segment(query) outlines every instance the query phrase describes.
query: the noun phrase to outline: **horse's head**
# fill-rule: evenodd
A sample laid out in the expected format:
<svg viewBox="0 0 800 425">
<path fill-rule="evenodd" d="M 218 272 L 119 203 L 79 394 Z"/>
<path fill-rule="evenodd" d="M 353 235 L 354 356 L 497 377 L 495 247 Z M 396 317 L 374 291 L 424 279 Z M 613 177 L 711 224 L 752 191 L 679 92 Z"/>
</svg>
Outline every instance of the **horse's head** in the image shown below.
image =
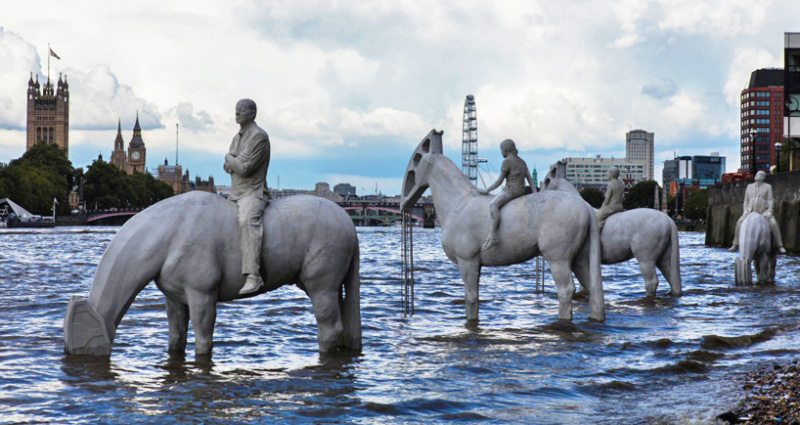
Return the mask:
<svg viewBox="0 0 800 425">
<path fill-rule="evenodd" d="M 422 139 L 409 160 L 404 177 L 400 202 L 401 209 L 412 207 L 429 186 L 428 182 L 429 174 L 431 170 L 432 160 L 434 156 L 443 154 L 442 137 L 442 131 L 436 131 L 435 129 L 430 131 L 426 137 Z"/>
<path fill-rule="evenodd" d="M 578 193 L 574 186 L 566 179 L 566 162 L 560 160 L 551 165 L 550 169 L 546 175 L 542 185 L 542 190 L 558 190 Z"/>
</svg>

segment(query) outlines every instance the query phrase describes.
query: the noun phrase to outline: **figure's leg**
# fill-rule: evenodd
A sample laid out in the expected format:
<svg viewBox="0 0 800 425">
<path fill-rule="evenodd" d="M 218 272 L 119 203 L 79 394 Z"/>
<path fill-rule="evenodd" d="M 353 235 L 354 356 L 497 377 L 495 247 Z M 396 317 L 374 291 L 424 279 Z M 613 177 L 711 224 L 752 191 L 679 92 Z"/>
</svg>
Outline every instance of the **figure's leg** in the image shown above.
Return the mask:
<svg viewBox="0 0 800 425">
<path fill-rule="evenodd" d="M 189 306 L 189 312 L 195 336 L 195 352 L 196 356 L 210 356 L 213 345 L 213 335 L 216 316 L 216 294 L 209 294 L 191 293 L 187 295 Z"/>
<path fill-rule="evenodd" d="M 468 321 L 477 321 L 479 316 L 479 292 L 480 264 L 477 259 L 471 260 L 459 259 L 458 264 L 460 273 L 465 286 L 465 297 L 466 317 Z"/>
<path fill-rule="evenodd" d="M 734 252 L 738 249 L 739 237 L 740 228 L 745 216 L 747 215 L 747 213 L 743 213 L 741 217 L 738 219 L 736 224 L 733 242 L 731 247 L 728 251 Z"/>
<path fill-rule="evenodd" d="M 785 253 L 786 251 L 783 246 L 781 233 L 778 225 L 774 216 L 775 215 L 770 215 L 767 219 L 768 224 L 769 224 L 773 239 L 773 246 L 777 248 L 780 253 Z"/>
<path fill-rule="evenodd" d="M 489 234 L 486 241 L 482 247 L 483 250 L 488 249 L 497 244 L 498 241 L 496 235 L 500 222 L 500 208 L 513 199 L 511 192 L 505 189 L 493 199 L 489 206 L 492 223 Z"/>
<path fill-rule="evenodd" d="M 652 261 L 643 260 L 645 261 L 639 261 L 640 270 L 645 283 L 646 297 L 655 297 L 657 288 L 658 284 L 658 281 L 655 269 L 655 263 Z"/>
<path fill-rule="evenodd" d="M 569 261 L 558 260 L 550 262 L 551 274 L 556 284 L 559 302 L 559 308 L 558 319 L 572 321 L 572 300 L 575 292 L 575 288 Z"/>
<path fill-rule="evenodd" d="M 599 229 L 602 229 L 605 221 L 608 216 L 612 213 L 607 207 L 604 207 L 597 210 L 596 211 Z"/>
<path fill-rule="evenodd" d="M 188 326 L 189 318 L 189 310 L 188 306 L 184 304 L 166 297 L 166 309 L 169 327 L 168 350 L 171 352 L 184 353 L 187 341 Z"/>
<path fill-rule="evenodd" d="M 242 255 L 242 273 L 247 276 L 244 287 L 239 291 L 242 295 L 254 293 L 261 289 L 263 285 L 260 275 L 260 261 L 263 232 L 262 221 L 263 211 L 266 205 L 266 201 L 255 196 L 247 196 L 237 201 L 239 207 L 237 216 L 239 227 L 241 255 Z"/>
<path fill-rule="evenodd" d="M 318 334 L 318 343 L 320 352 L 329 352 L 339 347 L 343 329 L 340 312 L 338 288 L 332 285 L 316 284 L 306 284 L 306 288 L 326 288 L 324 289 L 310 289 L 308 295 L 311 300 L 315 317 L 317 322 Z"/>
</svg>

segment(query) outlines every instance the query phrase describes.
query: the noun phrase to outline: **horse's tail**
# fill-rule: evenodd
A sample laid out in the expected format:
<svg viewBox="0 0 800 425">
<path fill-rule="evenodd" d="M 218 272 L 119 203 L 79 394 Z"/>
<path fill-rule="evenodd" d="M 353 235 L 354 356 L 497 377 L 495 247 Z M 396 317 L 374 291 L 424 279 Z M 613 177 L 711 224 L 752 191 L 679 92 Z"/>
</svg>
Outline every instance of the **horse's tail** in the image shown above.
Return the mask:
<svg viewBox="0 0 800 425">
<path fill-rule="evenodd" d="M 590 215 L 589 220 L 589 237 L 590 249 L 589 256 L 590 278 L 590 291 L 589 295 L 590 311 L 590 319 L 601 322 L 605 320 L 605 310 L 601 268 L 602 255 L 600 237 L 600 231 L 598 221 L 595 213 L 589 204 L 586 202 L 586 210 Z"/>
<path fill-rule="evenodd" d="M 109 356 L 118 324 L 138 293 L 153 279 L 157 276 L 160 266 L 157 261 L 138 261 L 154 254 L 155 249 L 147 249 L 142 232 L 136 224 L 123 226 L 118 233 L 109 244 L 99 263 L 87 300 L 73 294 L 68 305 L 64 324 L 65 350 L 66 354 Z"/>
<path fill-rule="evenodd" d="M 680 270 L 679 240 L 677 227 L 674 221 L 665 215 L 664 215 L 670 226 L 669 260 L 669 275 L 667 278 L 671 288 L 672 295 L 679 296 L 682 294 L 682 282 Z"/>
<path fill-rule="evenodd" d="M 359 245 L 357 239 L 354 251 L 352 255 L 349 268 L 344 279 L 344 295 L 340 302 L 340 308 L 342 320 L 343 331 L 341 344 L 346 347 L 352 350 L 361 350 L 361 328 L 360 305 L 360 258 Z"/>
</svg>

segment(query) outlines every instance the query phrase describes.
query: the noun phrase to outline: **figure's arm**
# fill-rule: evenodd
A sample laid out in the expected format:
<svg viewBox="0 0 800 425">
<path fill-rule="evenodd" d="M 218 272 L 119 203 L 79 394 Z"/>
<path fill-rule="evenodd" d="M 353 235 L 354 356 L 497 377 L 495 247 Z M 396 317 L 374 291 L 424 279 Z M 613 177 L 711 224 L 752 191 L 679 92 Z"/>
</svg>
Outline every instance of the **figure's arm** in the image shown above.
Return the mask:
<svg viewBox="0 0 800 425">
<path fill-rule="evenodd" d="M 750 187 L 749 184 L 746 188 L 743 203 L 743 215 L 744 215 L 749 212 L 748 207 L 750 196 L 751 190 L 750 192 Z"/>
<path fill-rule="evenodd" d="M 504 160 L 502 165 L 500 174 L 497 180 L 491 185 L 485 189 L 480 191 L 481 194 L 487 194 L 501 185 L 507 176 L 508 172 L 509 172 L 508 167 L 509 169 L 507 160 Z"/>
<path fill-rule="evenodd" d="M 239 155 L 235 157 L 229 153 L 225 158 L 225 164 L 235 173 L 244 177 L 247 177 L 255 171 L 256 167 L 265 157 L 269 160 L 270 150 L 270 145 L 268 136 L 264 135 L 263 139 L 257 141 Z"/>
<path fill-rule="evenodd" d="M 602 203 L 600 208 L 602 208 L 608 205 L 613 195 L 613 186 L 611 181 L 607 184 L 603 203 Z"/>
</svg>

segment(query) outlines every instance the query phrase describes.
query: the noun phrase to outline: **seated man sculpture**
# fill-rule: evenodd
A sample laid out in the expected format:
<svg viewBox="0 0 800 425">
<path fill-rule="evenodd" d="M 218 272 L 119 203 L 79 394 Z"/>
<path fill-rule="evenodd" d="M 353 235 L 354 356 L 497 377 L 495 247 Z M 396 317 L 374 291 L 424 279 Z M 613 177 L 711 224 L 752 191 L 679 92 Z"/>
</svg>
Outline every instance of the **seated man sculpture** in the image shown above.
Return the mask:
<svg viewBox="0 0 800 425">
<path fill-rule="evenodd" d="M 597 211 L 598 226 L 601 230 L 606 220 L 612 214 L 623 211 L 624 184 L 619 179 L 619 168 L 613 167 L 608 170 L 608 182 L 603 203 Z"/>
<path fill-rule="evenodd" d="M 738 220 L 736 225 L 734 238 L 732 247 L 728 250 L 734 252 L 738 250 L 739 233 L 741 224 L 748 213 L 753 212 L 761 214 L 769 224 L 773 239 L 773 244 L 781 254 L 786 252 L 782 242 L 781 233 L 773 214 L 774 206 L 774 200 L 771 185 L 764 182 L 766 175 L 765 171 L 757 171 L 754 183 L 747 184 L 743 204 L 743 214 Z"/>
<path fill-rule="evenodd" d="M 506 139 L 500 143 L 500 149 L 504 159 L 502 163 L 500 175 L 496 181 L 488 188 L 479 192 L 482 194 L 487 194 L 502 184 L 505 179 L 506 185 L 502 192 L 495 197 L 490 204 L 490 213 L 492 221 L 492 226 L 487 239 L 480 249 L 486 250 L 499 243 L 496 234 L 500 221 L 499 209 L 508 202 L 526 193 L 525 180 L 533 188 L 534 184 L 530 173 L 525 162 L 519 156 L 514 142 L 510 139 Z"/>
<path fill-rule="evenodd" d="M 263 286 L 260 270 L 260 257 L 263 231 L 262 226 L 262 216 L 269 199 L 266 183 L 266 178 L 270 157 L 270 144 L 268 134 L 254 122 L 257 111 L 255 102 L 249 99 L 241 99 L 236 106 L 236 121 L 240 126 L 240 130 L 233 138 L 229 152 L 225 157 L 224 170 L 231 174 L 231 193 L 229 199 L 237 204 L 240 245 L 242 261 L 242 273 L 245 277 L 245 284 L 240 291 L 240 296 L 258 292 Z"/>
</svg>

